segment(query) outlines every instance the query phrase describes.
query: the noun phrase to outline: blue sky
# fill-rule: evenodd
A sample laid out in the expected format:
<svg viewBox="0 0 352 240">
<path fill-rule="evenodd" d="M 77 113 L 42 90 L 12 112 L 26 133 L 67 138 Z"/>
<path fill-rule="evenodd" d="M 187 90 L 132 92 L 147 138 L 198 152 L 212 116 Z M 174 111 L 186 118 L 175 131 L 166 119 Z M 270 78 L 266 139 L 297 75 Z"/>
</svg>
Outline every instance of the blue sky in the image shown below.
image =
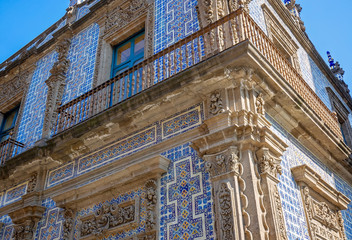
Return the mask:
<svg viewBox="0 0 352 240">
<path fill-rule="evenodd" d="M 336 1 L 326 0 L 296 0 L 303 7 L 302 14 L 302 18 L 307 29 L 308 36 L 315 45 L 324 60 L 327 60 L 326 51 L 329 50 L 335 60 L 339 61 L 342 67 L 346 72 L 344 78 L 352 91 L 352 16 L 351 12 L 352 6 L 352 0 L 340 0 Z M 34 38 L 53 24 L 63 16 L 70 0 L 0 0 L 0 30 L 1 34 L 0 41 L 0 64 Z"/>
</svg>

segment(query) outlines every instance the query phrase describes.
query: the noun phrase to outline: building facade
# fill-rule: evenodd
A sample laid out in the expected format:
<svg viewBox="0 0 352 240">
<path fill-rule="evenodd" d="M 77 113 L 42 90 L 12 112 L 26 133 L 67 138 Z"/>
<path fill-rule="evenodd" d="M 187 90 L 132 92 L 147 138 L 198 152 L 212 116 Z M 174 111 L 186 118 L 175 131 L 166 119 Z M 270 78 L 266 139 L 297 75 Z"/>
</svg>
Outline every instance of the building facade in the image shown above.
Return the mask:
<svg viewBox="0 0 352 240">
<path fill-rule="evenodd" d="M 352 239 L 352 162 L 350 157 L 352 144 L 352 100 L 340 66 L 328 52 L 328 63 L 319 55 L 305 32 L 305 27 L 300 15 L 302 8 L 293 0 L 71 0 L 65 16 L 0 65 L 0 239 L 254 239 L 320 239 Z"/>
</svg>

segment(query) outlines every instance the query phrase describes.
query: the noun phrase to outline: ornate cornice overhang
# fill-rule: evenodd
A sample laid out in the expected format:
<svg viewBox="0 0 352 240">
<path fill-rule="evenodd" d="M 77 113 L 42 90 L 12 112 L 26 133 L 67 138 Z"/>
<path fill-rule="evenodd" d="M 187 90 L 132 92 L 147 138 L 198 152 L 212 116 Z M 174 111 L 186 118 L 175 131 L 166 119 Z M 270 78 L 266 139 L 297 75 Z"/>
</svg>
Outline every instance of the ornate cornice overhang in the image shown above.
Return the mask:
<svg viewBox="0 0 352 240">
<path fill-rule="evenodd" d="M 301 165 L 291 169 L 293 175 L 295 180 L 298 184 L 305 183 L 309 187 L 321 195 L 330 202 L 337 206 L 342 210 L 347 209 L 348 205 L 351 200 L 342 193 L 338 191 L 325 181 L 321 177 L 320 175 L 315 172 L 312 168 L 307 165 Z"/>
<path fill-rule="evenodd" d="M 275 10 L 276 12 L 288 27 L 307 53 L 312 57 L 314 61 L 325 75 L 330 82 L 335 88 L 339 93 L 349 107 L 352 110 L 352 100 L 351 96 L 347 93 L 345 91 L 340 85 L 337 78 L 336 78 L 318 52 L 313 44 L 308 37 L 297 25 L 294 21 L 290 13 L 281 0 L 267 0 L 270 4 Z"/>
</svg>

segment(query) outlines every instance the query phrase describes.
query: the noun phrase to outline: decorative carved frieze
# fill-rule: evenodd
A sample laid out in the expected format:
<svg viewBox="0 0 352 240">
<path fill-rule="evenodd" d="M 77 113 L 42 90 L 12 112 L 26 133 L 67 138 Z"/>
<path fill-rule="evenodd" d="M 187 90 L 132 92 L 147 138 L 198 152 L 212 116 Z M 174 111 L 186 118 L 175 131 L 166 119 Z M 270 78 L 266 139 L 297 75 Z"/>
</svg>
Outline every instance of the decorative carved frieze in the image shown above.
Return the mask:
<svg viewBox="0 0 352 240">
<path fill-rule="evenodd" d="M 106 202 L 102 204 L 102 206 L 96 210 L 95 214 L 82 219 L 81 218 L 82 222 L 80 232 L 81 237 L 85 237 L 90 235 L 97 236 L 101 236 L 108 230 L 112 228 L 125 226 L 135 222 L 136 218 L 136 210 L 135 201 L 126 202 L 121 204 L 111 203 Z"/>
<path fill-rule="evenodd" d="M 28 85 L 28 81 L 27 79 L 30 73 L 27 71 L 25 71 L 4 84 L 0 85 L 0 105 L 1 109 L 0 110 L 4 112 L 9 110 L 11 109 L 3 109 L 13 101 L 15 97 L 16 98 L 20 99 L 21 97 Z"/>
<path fill-rule="evenodd" d="M 343 221 L 340 210 L 346 209 L 347 205 L 351 200 L 336 190 L 321 178 L 321 176 L 312 169 L 306 165 L 302 165 L 292 168 L 291 170 L 296 181 L 300 187 L 303 204 L 309 233 L 312 240 L 345 240 L 346 238 Z"/>
<path fill-rule="evenodd" d="M 129 23 L 134 19 L 138 17 L 147 12 L 148 5 L 147 1 L 143 0 L 131 0 L 133 1 L 129 1 L 129 5 L 125 8 L 123 9 L 119 6 L 115 8 L 111 11 L 108 14 L 105 27 L 105 35 L 109 35 L 116 31 L 117 29 L 121 29 Z"/>
</svg>

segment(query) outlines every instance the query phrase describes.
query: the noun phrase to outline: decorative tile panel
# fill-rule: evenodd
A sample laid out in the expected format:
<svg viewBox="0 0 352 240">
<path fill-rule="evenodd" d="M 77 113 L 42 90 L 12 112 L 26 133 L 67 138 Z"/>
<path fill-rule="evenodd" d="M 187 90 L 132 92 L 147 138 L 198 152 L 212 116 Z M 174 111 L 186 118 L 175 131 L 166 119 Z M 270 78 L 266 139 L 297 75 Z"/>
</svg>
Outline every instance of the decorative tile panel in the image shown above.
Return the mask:
<svg viewBox="0 0 352 240">
<path fill-rule="evenodd" d="M 35 142 L 41 139 L 44 117 L 45 108 L 46 104 L 47 90 L 47 86 L 45 82 L 50 76 L 50 70 L 57 59 L 57 52 L 52 52 L 41 59 L 37 62 L 35 70 L 29 87 L 24 105 L 24 108 L 22 116 L 20 120 L 18 133 L 17 140 L 25 144 L 25 149 L 32 147 Z"/>
<path fill-rule="evenodd" d="M 4 201 L 3 205 L 6 205 L 10 203 L 14 202 L 18 200 L 25 194 L 26 194 L 28 182 L 26 182 L 9 189 L 5 192 Z"/>
<path fill-rule="evenodd" d="M 67 74 L 65 90 L 63 95 L 62 104 L 64 104 L 76 98 L 84 93 L 88 91 L 92 88 L 92 83 L 94 74 L 96 55 L 97 48 L 99 35 L 99 25 L 95 23 L 86 29 L 82 31 L 76 35 L 72 38 L 70 47 L 68 53 L 68 60 L 70 61 L 70 65 Z"/>
<path fill-rule="evenodd" d="M 74 162 L 69 162 L 71 163 L 65 164 L 66 165 L 60 167 L 54 171 L 52 171 L 49 173 L 47 186 L 49 187 L 54 183 L 58 184 L 66 179 L 68 179 L 73 176 L 74 172 Z"/>
<path fill-rule="evenodd" d="M 176 115 L 175 117 L 172 117 L 163 121 L 161 121 L 162 133 L 162 139 L 163 139 L 174 136 L 175 134 L 179 134 L 195 126 L 196 125 L 200 125 L 202 121 L 201 111 L 200 110 L 200 106 L 197 107 L 180 115 Z"/>
<path fill-rule="evenodd" d="M 129 155 L 170 138 L 196 127 L 200 125 L 204 119 L 203 106 L 201 103 L 163 120 L 157 122 L 143 129 L 122 138 L 111 144 L 77 159 L 57 168 L 50 170 L 46 182 L 46 188 L 52 187 L 58 184 L 73 178 L 79 175 L 87 173 L 97 168 L 116 160 Z"/>
<path fill-rule="evenodd" d="M 123 157 L 134 151 L 141 149 L 156 143 L 157 131 L 156 125 L 155 125 L 141 132 L 131 136 L 118 142 L 111 146 L 105 148 L 99 151 L 89 155 L 83 158 L 79 159 L 78 164 L 78 174 L 80 174 L 91 170 L 107 162 L 110 162 Z"/>
<path fill-rule="evenodd" d="M 154 53 L 158 52 L 189 35 L 199 30 L 199 25 L 196 10 L 197 0 L 155 0 L 155 12 L 154 45 Z"/>
<path fill-rule="evenodd" d="M 211 186 L 209 179 L 209 174 L 204 171 L 204 161 L 198 157 L 195 151 L 187 144 L 174 148 L 162 154 L 171 160 L 168 173 L 162 176 L 160 194 L 160 240 L 175 239 L 214 239 L 214 225 L 212 209 Z"/>
<path fill-rule="evenodd" d="M 351 199 L 352 195 L 352 186 L 350 186 L 340 178 L 337 174 L 333 172 L 327 167 L 315 156 L 283 128 L 279 125 L 269 116 L 267 116 L 270 121 L 273 125 L 272 128 L 273 132 L 279 136 L 289 146 L 282 158 L 281 167 L 282 165 L 282 173 L 279 177 L 280 182 L 278 186 L 283 208 L 288 238 L 291 239 L 309 239 L 306 221 L 303 208 L 301 196 L 299 188 L 294 180 L 290 169 L 293 167 L 306 164 L 315 170 L 324 180 Z M 352 204 L 350 203 L 347 210 L 342 211 L 347 239 L 352 239 Z"/>
</svg>

